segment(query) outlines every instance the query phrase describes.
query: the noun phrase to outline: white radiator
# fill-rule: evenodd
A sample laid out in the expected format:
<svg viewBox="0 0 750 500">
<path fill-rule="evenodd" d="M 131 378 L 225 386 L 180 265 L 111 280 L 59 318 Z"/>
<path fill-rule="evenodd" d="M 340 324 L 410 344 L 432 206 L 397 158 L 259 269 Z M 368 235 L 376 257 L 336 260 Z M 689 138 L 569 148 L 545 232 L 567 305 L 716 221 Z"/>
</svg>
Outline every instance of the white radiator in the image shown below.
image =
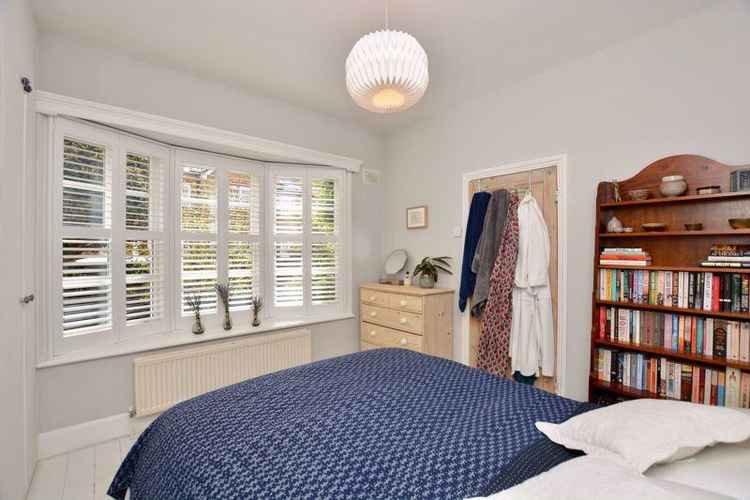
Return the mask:
<svg viewBox="0 0 750 500">
<path fill-rule="evenodd" d="M 184 349 L 172 352 L 141 357 L 134 360 L 135 408 L 137 417 L 161 412 L 180 402 L 215 389 L 283 369 L 311 362 L 311 333 L 305 329 L 258 338 L 251 338 Z"/>
</svg>

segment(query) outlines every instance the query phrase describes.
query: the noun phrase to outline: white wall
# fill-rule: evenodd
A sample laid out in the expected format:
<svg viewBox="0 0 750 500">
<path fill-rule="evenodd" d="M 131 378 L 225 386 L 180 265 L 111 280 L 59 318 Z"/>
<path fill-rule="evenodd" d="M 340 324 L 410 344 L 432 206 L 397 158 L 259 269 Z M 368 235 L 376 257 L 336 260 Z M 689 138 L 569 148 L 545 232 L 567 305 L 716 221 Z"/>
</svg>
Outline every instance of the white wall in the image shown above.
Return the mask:
<svg viewBox="0 0 750 500">
<path fill-rule="evenodd" d="M 3 180 L 0 184 L 0 233 L 4 241 L 0 249 L 0 273 L 3 285 L 0 289 L 0 326 L 0 399 L 2 406 L 0 413 L 0 499 L 23 499 L 33 469 L 35 446 L 34 409 L 34 336 L 25 334 L 25 320 L 33 316 L 33 304 L 24 312 L 18 298 L 28 292 L 23 289 L 24 266 L 18 264 L 24 262 L 23 213 L 25 177 L 30 160 L 25 154 L 24 142 L 30 147 L 25 151 L 33 151 L 33 136 L 29 132 L 24 139 L 25 107 L 25 95 L 19 82 L 22 76 L 34 77 L 35 28 L 29 5 L 23 0 L 8 0 L 0 2 L 0 175 Z"/>
<path fill-rule="evenodd" d="M 569 237 L 567 268 L 568 274 L 567 360 L 568 364 L 566 395 L 581 399 L 587 398 L 594 225 L 595 190 L 598 181 L 629 177 L 654 160 L 674 153 L 697 153 L 731 164 L 750 163 L 750 60 L 747 53 L 750 42 L 750 8 L 746 2 L 731 0 L 680 21 L 562 67 L 555 68 L 494 95 L 446 109 L 439 119 L 393 135 L 387 142 L 386 225 L 382 251 L 405 247 L 415 259 L 427 255 L 452 255 L 458 270 L 464 240 L 451 237 L 452 226 L 465 224 L 461 216 L 461 175 L 465 172 L 567 152 L 569 168 L 567 225 Z M 422 204 L 429 205 L 430 228 L 408 231 L 404 229 L 404 208 Z M 458 287 L 459 275 L 440 279 L 440 285 Z M 461 337 L 456 334 L 454 350 L 460 354 Z M 455 317 L 454 326 L 458 333 L 461 318 Z"/>
<path fill-rule="evenodd" d="M 43 90 L 142 111 L 361 159 L 370 167 L 382 169 L 383 139 L 352 124 L 279 101 L 250 94 L 241 90 L 135 59 L 125 54 L 46 34 L 39 39 L 38 87 Z M 39 431 L 43 432 L 127 411 L 132 404 L 132 356 L 121 357 L 38 370 Z M 353 218 L 353 305 L 358 303 L 358 283 L 377 278 L 382 265 L 380 235 L 382 231 L 383 185 L 363 185 L 359 174 L 352 180 Z M 324 358 L 358 350 L 358 327 L 356 319 L 312 327 L 314 359 Z"/>
</svg>

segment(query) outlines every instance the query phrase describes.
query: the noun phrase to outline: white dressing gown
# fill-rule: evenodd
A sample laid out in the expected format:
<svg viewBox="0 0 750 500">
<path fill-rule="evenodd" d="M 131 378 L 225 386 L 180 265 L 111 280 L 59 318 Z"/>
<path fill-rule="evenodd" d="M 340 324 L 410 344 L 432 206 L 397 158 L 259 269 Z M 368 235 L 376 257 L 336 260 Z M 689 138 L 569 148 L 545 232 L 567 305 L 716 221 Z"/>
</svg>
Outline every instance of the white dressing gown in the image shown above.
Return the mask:
<svg viewBox="0 0 750 500">
<path fill-rule="evenodd" d="M 519 245 L 512 299 L 513 303 L 510 346 L 511 366 L 513 372 L 518 371 L 526 376 L 537 375 L 541 374 L 545 376 L 554 376 L 555 358 L 555 347 L 551 292 L 549 285 L 548 270 L 550 258 L 550 246 L 548 230 L 541 211 L 532 194 L 527 194 L 518 206 L 519 232 Z"/>
</svg>

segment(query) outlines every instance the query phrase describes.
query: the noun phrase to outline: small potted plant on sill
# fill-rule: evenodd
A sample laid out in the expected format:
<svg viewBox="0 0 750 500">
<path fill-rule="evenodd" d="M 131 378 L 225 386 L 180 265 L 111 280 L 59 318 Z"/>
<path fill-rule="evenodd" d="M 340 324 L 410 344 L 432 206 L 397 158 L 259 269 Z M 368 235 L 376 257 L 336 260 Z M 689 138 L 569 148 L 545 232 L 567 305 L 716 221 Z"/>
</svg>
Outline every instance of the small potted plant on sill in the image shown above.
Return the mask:
<svg viewBox="0 0 750 500">
<path fill-rule="evenodd" d="M 188 306 L 192 311 L 194 315 L 194 323 L 192 327 L 192 333 L 197 335 L 206 332 L 202 324 L 201 315 L 201 311 L 202 299 L 201 295 L 194 293 L 190 295 L 185 297 L 185 301 Z"/>
<path fill-rule="evenodd" d="M 260 319 L 259 315 L 264 305 L 262 297 L 255 296 L 251 300 L 251 308 L 253 313 L 253 317 L 252 326 L 256 327 L 260 326 Z"/>
<path fill-rule="evenodd" d="M 443 272 L 452 275 L 452 271 L 450 269 L 450 263 L 448 262 L 451 258 L 447 256 L 443 256 L 441 257 L 426 257 L 415 267 L 413 275 L 418 278 L 418 283 L 421 288 L 434 288 L 435 285 L 438 279 L 438 273 Z"/>
<path fill-rule="evenodd" d="M 217 283 L 215 286 L 216 292 L 223 306 L 224 314 L 223 329 L 227 331 L 232 329 L 232 323 L 229 308 L 229 301 L 230 293 L 229 284 Z"/>
</svg>

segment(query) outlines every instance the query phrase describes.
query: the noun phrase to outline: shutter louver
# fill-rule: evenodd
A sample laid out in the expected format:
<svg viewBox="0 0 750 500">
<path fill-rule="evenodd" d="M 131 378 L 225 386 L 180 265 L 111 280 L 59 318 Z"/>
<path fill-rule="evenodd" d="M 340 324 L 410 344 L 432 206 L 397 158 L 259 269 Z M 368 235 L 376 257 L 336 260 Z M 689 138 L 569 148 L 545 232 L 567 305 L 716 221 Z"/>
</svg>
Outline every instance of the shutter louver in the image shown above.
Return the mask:
<svg viewBox="0 0 750 500">
<path fill-rule="evenodd" d="M 337 250 L 338 246 L 336 243 L 313 243 L 311 250 L 311 284 L 312 304 L 315 305 L 335 303 L 338 299 L 338 290 L 337 286 L 338 276 L 338 254 Z"/>
<path fill-rule="evenodd" d="M 109 228 L 111 219 L 111 176 L 106 160 L 106 147 L 78 140 L 65 137 L 63 147 L 63 198 L 63 225 L 70 226 L 97 228 Z"/>
<path fill-rule="evenodd" d="M 63 336 L 70 336 L 106 330 L 111 328 L 112 305 L 111 301 L 110 248 L 110 241 L 106 239 L 65 238 L 62 242 L 62 294 Z"/>
<path fill-rule="evenodd" d="M 240 310 L 249 308 L 251 299 L 259 293 L 259 272 L 260 268 L 258 244 L 244 241 L 229 241 L 228 246 L 228 276 L 230 291 L 230 310 Z"/>
<path fill-rule="evenodd" d="M 150 240 L 127 240 L 125 254 L 126 262 L 126 324 L 131 325 L 147 321 L 163 319 L 165 313 L 163 298 L 164 294 L 163 253 L 162 242 Z"/>
<path fill-rule="evenodd" d="M 183 232 L 200 232 L 217 233 L 217 189 L 215 169 L 206 167 L 194 167 L 183 167 L 182 174 L 181 215 L 181 227 Z"/>
<path fill-rule="evenodd" d="M 194 294 L 202 296 L 202 304 L 201 311 L 210 313 L 216 311 L 217 299 L 215 288 L 217 277 L 217 246 L 215 241 L 189 240 L 182 240 L 182 309 L 183 315 L 187 316 L 191 314 L 191 310 L 184 299 Z"/>
<path fill-rule="evenodd" d="M 283 235 L 299 235 L 303 234 L 304 226 L 304 178 L 300 177 L 284 176 L 278 176 L 274 178 L 273 194 L 274 212 L 274 234 Z"/>
<path fill-rule="evenodd" d="M 228 232 L 234 233 L 258 236 L 260 232 L 260 189 L 258 175 L 251 173 L 231 171 L 228 174 Z"/>
<path fill-rule="evenodd" d="M 313 234 L 322 234 L 331 235 L 336 233 L 337 227 L 336 185 L 336 179 L 313 179 L 311 183 L 311 218 L 312 216 L 311 230 Z"/>
<path fill-rule="evenodd" d="M 304 292 L 303 285 L 304 281 L 303 276 L 303 247 L 302 243 L 296 242 L 275 242 L 274 247 L 273 263 L 274 267 L 274 305 L 277 307 L 297 307 L 303 305 Z"/>
</svg>

